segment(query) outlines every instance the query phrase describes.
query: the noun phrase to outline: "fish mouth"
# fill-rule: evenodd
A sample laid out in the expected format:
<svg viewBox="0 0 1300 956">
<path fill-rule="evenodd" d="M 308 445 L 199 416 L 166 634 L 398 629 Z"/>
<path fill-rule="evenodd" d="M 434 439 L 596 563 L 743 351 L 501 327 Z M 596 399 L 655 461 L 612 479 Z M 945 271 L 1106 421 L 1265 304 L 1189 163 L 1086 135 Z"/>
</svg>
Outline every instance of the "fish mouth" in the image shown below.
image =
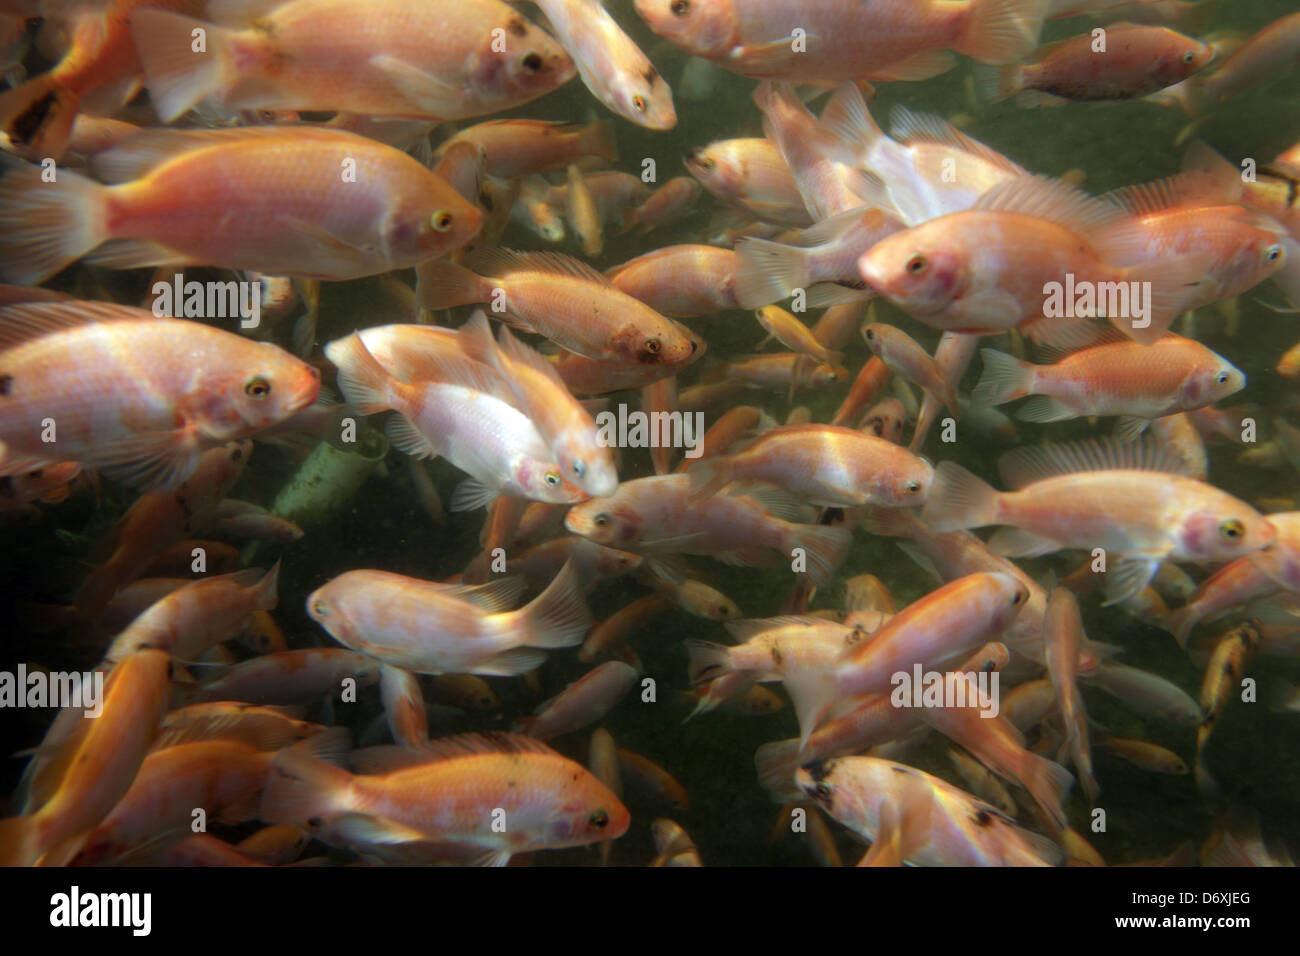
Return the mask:
<svg viewBox="0 0 1300 956">
<path fill-rule="evenodd" d="M 319 370 L 313 366 L 308 366 L 310 373 L 310 377 L 306 379 L 300 384 L 299 388 L 292 393 L 289 403 L 293 412 L 299 411 L 313 404 L 318 397 L 321 385 Z"/>
</svg>

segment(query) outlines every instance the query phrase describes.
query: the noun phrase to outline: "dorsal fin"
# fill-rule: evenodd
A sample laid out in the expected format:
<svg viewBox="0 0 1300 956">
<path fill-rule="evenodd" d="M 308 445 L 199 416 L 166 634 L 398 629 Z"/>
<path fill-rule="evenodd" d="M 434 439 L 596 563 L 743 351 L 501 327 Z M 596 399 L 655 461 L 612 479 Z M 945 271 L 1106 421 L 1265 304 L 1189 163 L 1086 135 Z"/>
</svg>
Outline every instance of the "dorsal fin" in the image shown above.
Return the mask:
<svg viewBox="0 0 1300 956">
<path fill-rule="evenodd" d="M 1148 471 L 1190 477 L 1187 463 L 1171 449 L 1151 439 L 1125 442 L 1110 438 L 1093 438 L 1080 441 L 1043 445 L 1015 450 L 1004 455 L 999 461 L 999 470 L 1005 485 L 1011 489 L 1018 489 L 1049 478 L 1070 474 L 1095 471 L 1128 470 Z"/>
<path fill-rule="evenodd" d="M 521 252 L 500 248 L 485 248 L 474 252 L 466 258 L 465 266 L 483 277 L 505 277 L 514 272 L 526 271 L 541 272 L 587 280 L 603 286 L 611 286 L 610 281 L 596 269 L 574 258 L 558 253 L 548 251 L 536 252 Z"/>
<path fill-rule="evenodd" d="M 915 113 L 900 105 L 896 105 L 890 112 L 891 127 L 890 132 L 891 137 L 907 146 L 919 142 L 926 142 L 952 147 L 979 158 L 1011 174 L 1018 176 L 1028 173 L 1025 169 L 1002 154 L 963 132 L 941 117 L 931 114 Z"/>
<path fill-rule="evenodd" d="M 148 310 L 113 303 L 71 300 L 48 302 L 24 302 L 0 307 L 0 349 L 8 349 L 43 336 L 98 322 L 134 320 L 156 320 L 155 316 Z"/>
<path fill-rule="evenodd" d="M 1017 213 L 1055 222 L 1085 237 L 1124 220 L 1127 216 L 1119 207 L 1092 196 L 1077 187 L 1058 179 L 1037 175 L 1024 175 L 1006 180 L 991 188 L 978 199 L 972 208 L 980 211 Z"/>
</svg>

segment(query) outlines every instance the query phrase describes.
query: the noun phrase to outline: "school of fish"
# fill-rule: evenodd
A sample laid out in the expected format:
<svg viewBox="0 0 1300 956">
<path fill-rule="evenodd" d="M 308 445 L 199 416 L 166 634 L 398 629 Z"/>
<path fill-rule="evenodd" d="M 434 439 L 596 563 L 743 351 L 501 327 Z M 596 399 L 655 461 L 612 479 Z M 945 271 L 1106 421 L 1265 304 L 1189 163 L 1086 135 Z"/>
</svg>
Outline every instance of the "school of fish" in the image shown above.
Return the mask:
<svg viewBox="0 0 1300 956">
<path fill-rule="evenodd" d="M 7 652 L 0 659 L 0 717 L 14 760 L 0 786 L 0 864 L 58 866 L 473 865 L 1290 866 L 1298 788 L 1288 782 L 1300 696 L 1300 450 L 1300 327 L 1282 333 L 1300 301 L 1300 13 L 1248 14 L 1217 0 L 378 0 L 0 0 L 0 527 Z M 1115 181 L 1107 153 L 1140 158 L 1145 179 Z M 1233 112 L 1270 118 L 1228 139 L 1218 135 Z"/>
</svg>

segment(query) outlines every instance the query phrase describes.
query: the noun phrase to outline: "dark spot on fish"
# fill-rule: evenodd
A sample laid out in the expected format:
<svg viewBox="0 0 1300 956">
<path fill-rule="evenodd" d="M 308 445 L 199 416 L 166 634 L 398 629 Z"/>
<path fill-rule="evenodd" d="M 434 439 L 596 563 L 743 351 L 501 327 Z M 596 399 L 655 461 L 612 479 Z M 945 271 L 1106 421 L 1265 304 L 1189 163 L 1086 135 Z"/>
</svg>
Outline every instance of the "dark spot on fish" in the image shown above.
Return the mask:
<svg viewBox="0 0 1300 956">
<path fill-rule="evenodd" d="M 829 507 L 824 509 L 818 519 L 818 524 L 823 525 L 837 525 L 843 522 L 844 518 L 844 509 L 836 507 Z"/>
<path fill-rule="evenodd" d="M 494 211 L 494 202 L 491 196 L 486 192 L 479 193 L 479 202 L 482 207 L 489 212 Z"/>
<path fill-rule="evenodd" d="M 512 780 L 508 781 L 508 787 L 513 789 L 516 785 L 516 781 Z"/>
<path fill-rule="evenodd" d="M 822 783 L 829 775 L 835 762 L 834 760 L 818 760 L 802 766 L 815 783 Z"/>
<path fill-rule="evenodd" d="M 15 118 L 11 125 L 11 137 L 18 142 L 24 144 L 29 143 L 46 123 L 52 114 L 57 103 L 57 96 L 53 90 L 34 102 L 25 110 Z"/>
<path fill-rule="evenodd" d="M 9 374 L 0 375 L 0 396 L 8 396 L 11 392 L 13 380 L 13 376 Z"/>
<path fill-rule="evenodd" d="M 518 17 L 513 17 L 507 23 L 507 28 L 509 32 L 518 37 L 523 37 L 527 35 L 527 26 L 523 19 Z"/>
<path fill-rule="evenodd" d="M 323 826 L 324 822 L 323 817 L 315 816 L 308 819 L 307 822 L 308 826 L 314 829 Z"/>
<path fill-rule="evenodd" d="M 652 88 L 655 83 L 661 81 L 661 77 L 656 68 L 652 65 L 648 65 L 646 71 L 641 75 Z"/>
<path fill-rule="evenodd" d="M 994 821 L 994 815 L 985 810 L 981 809 L 976 812 L 972 818 L 974 823 L 981 828 L 989 827 Z"/>
<path fill-rule="evenodd" d="M 7 498 L 11 498 L 15 497 L 15 490 L 13 486 L 13 480 L 12 476 L 4 476 L 0 478 L 0 497 Z"/>
<path fill-rule="evenodd" d="M 232 461 L 237 462 L 241 460 L 243 456 L 242 449 L 236 448 L 233 452 L 231 458 Z"/>
<path fill-rule="evenodd" d="M 773 645 L 770 652 L 771 657 L 774 663 L 779 667 L 783 662 L 783 655 L 778 645 Z"/>
</svg>

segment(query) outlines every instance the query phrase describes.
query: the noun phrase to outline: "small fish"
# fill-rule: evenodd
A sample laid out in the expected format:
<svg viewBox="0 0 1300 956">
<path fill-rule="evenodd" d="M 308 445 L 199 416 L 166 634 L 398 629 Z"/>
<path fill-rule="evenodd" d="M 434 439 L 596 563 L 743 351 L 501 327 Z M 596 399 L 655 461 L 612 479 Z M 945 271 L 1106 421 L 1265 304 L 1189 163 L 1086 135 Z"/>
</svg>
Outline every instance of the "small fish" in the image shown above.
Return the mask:
<svg viewBox="0 0 1300 956">
<path fill-rule="evenodd" d="M 515 853 L 588 844 L 623 836 L 629 824 L 629 812 L 613 793 L 584 768 L 538 741 L 510 733 L 467 734 L 435 740 L 416 750 L 401 750 L 405 762 L 395 769 L 356 775 L 291 749 L 279 753 L 269 772 L 260 812 L 263 821 L 306 824 L 313 820 L 347 842 L 359 844 L 436 844 L 457 852 L 466 862 L 503 867 Z M 507 825 L 504 831 L 495 822 L 503 811 Z"/>
<path fill-rule="evenodd" d="M 486 175 L 502 179 L 512 179 L 565 168 L 590 156 L 613 163 L 618 159 L 612 125 L 607 119 L 586 125 L 517 118 L 484 121 L 462 130 L 442 143 L 434 155 L 440 155 L 458 143 L 469 143 L 483 151 Z"/>
<path fill-rule="evenodd" d="M 28 471 L 42 461 L 75 461 L 150 492 L 173 492 L 195 473 L 206 448 L 251 434 L 285 420 L 315 400 L 321 383 L 316 369 L 272 345 L 258 343 L 198 322 L 155 317 L 148 311 L 102 303 L 73 301 L 11 305 L 0 309 L 0 386 L 0 471 Z"/>
<path fill-rule="evenodd" d="M 95 169 L 111 183 L 104 185 L 67 171 L 53 184 L 42 183 L 42 169 L 30 165 L 0 177 L 0 275 L 8 282 L 36 285 L 82 257 L 111 268 L 190 264 L 308 278 L 345 280 L 416 265 L 464 244 L 481 230 L 482 215 L 440 178 L 412 158 L 391 147 L 341 130 L 302 126 L 202 130 L 144 130 L 95 157 Z M 340 170 L 355 169 L 356 181 L 340 191 Z M 218 219 L 209 214 L 214 207 L 224 212 Z"/>
<path fill-rule="evenodd" d="M 1110 26 L 1041 47 L 1034 63 L 1014 64 L 987 71 L 981 79 L 984 92 L 993 103 L 1028 90 L 1063 100 L 1086 101 L 1137 99 L 1185 80 L 1208 66 L 1215 57 L 1214 47 L 1165 27 L 1113 22 Z"/>
<path fill-rule="evenodd" d="M 579 645 L 591 624 L 572 568 L 567 566 L 539 597 L 516 612 L 504 609 L 517 598 L 523 582 L 507 578 L 479 587 L 445 585 L 378 571 L 355 570 L 339 575 L 307 596 L 308 614 L 337 640 L 347 646 L 414 673 L 445 673 L 514 676 L 533 670 L 546 658 L 543 649 Z"/>
<path fill-rule="evenodd" d="M 877 839 L 887 803 L 893 803 L 899 816 L 905 816 L 909 801 L 927 798 L 930 802 L 928 817 L 903 862 L 921 866 L 1054 866 L 1063 858 L 1060 849 L 1048 839 L 1023 829 L 994 807 L 939 779 L 909 766 L 871 757 L 842 757 L 812 764 L 797 771 L 796 780 L 799 789 L 841 823 L 870 840 Z"/>
<path fill-rule="evenodd" d="M 516 721 L 511 730 L 544 741 L 582 729 L 604 719 L 633 686 L 639 676 L 637 669 L 621 661 L 608 661 L 596 667 L 552 698 L 539 705 L 532 716 Z"/>
<path fill-rule="evenodd" d="M 670 90 L 667 83 L 634 41 L 629 38 L 599 0 L 539 0 L 538 4 L 565 48 L 572 54 L 583 82 L 596 98 L 614 112 L 637 125 L 654 130 L 669 130 L 675 126 L 677 119 Z"/>
</svg>

